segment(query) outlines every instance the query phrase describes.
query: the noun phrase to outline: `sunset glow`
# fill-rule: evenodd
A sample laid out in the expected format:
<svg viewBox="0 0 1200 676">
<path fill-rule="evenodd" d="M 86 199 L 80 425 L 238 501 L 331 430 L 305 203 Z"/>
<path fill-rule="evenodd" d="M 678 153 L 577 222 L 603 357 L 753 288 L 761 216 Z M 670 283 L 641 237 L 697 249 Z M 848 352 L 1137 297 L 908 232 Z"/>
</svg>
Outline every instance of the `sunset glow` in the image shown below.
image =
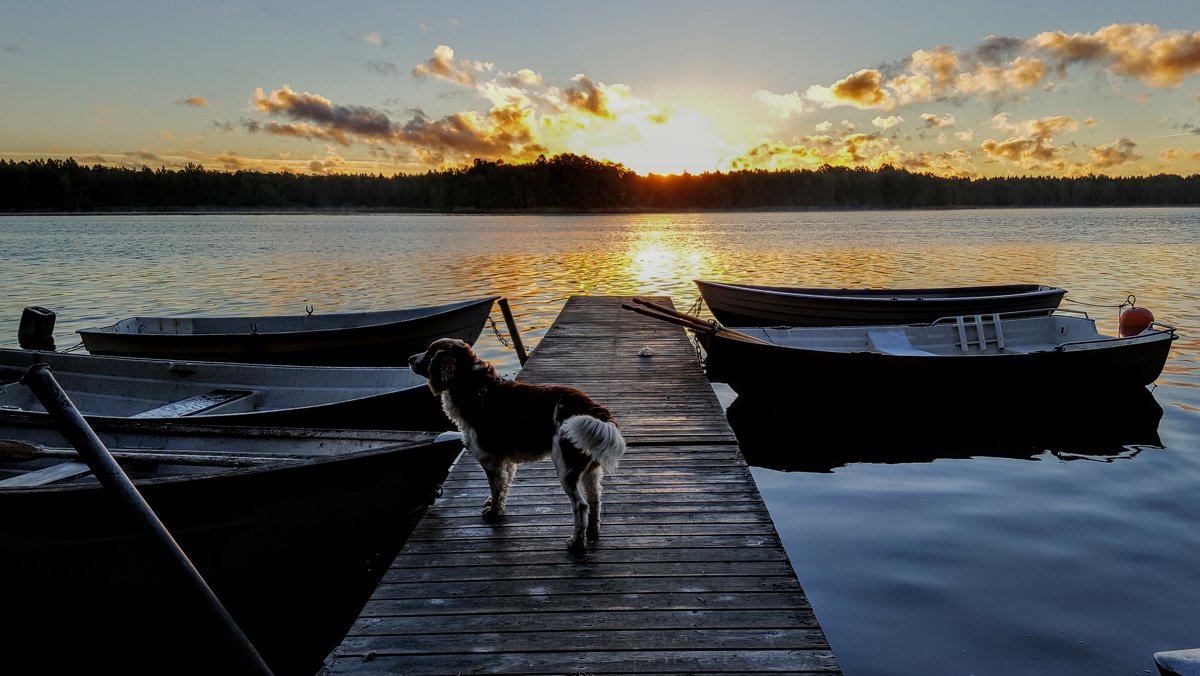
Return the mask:
<svg viewBox="0 0 1200 676">
<path fill-rule="evenodd" d="M 177 169 L 191 163 L 211 169 L 312 173 L 415 173 L 468 165 L 476 159 L 521 163 L 566 152 L 618 163 L 640 174 L 887 165 L 946 177 L 1128 175 L 1200 173 L 1200 25 L 1181 4 L 1101 2 L 1080 13 L 1049 5 L 1016 17 L 1000 8 L 981 8 L 967 20 L 951 13 L 911 31 L 900 7 L 864 0 L 855 15 L 874 17 L 849 40 L 837 32 L 845 17 L 823 7 L 764 1 L 718 7 L 698 16 L 681 3 L 613 4 L 574 13 L 535 2 L 520 15 L 492 6 L 434 10 L 404 3 L 392 10 L 352 3 L 337 13 L 313 7 L 166 10 L 149 16 L 126 8 L 74 7 L 70 21 L 56 23 L 55 2 L 14 6 L 0 29 L 0 65 L 7 91 L 0 134 L 0 159 L 74 158 L 84 164 Z M 160 43 L 157 49 L 112 47 L 101 38 L 126 34 Z M 104 69 L 65 68 L 64 64 L 91 62 L 104 53 Z M 614 49 L 613 30 L 625 37 Z M 216 36 L 225 49 L 210 49 Z"/>
</svg>

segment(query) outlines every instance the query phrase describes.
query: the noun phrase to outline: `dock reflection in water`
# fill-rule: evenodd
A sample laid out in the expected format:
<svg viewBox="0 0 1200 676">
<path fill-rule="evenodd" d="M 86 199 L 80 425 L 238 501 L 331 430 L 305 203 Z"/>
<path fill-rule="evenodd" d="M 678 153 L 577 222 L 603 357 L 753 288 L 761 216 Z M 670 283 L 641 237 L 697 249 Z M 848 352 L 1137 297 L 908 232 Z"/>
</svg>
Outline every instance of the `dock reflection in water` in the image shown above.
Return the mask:
<svg viewBox="0 0 1200 676">
<path fill-rule="evenodd" d="M 1072 400 L 1042 401 L 1000 395 L 983 399 L 930 401 L 926 399 L 899 401 L 887 406 L 862 407 L 846 396 L 788 398 L 781 396 L 739 396 L 726 411 L 749 465 L 782 471 L 825 472 L 854 463 L 922 463 L 944 458 L 994 457 L 1032 460 L 1048 451 L 1061 460 L 1087 459 L 1105 461 L 1133 456 L 1145 448 L 1163 446 L 1157 430 L 1164 411 L 1147 388 L 1131 388 Z"/>
</svg>

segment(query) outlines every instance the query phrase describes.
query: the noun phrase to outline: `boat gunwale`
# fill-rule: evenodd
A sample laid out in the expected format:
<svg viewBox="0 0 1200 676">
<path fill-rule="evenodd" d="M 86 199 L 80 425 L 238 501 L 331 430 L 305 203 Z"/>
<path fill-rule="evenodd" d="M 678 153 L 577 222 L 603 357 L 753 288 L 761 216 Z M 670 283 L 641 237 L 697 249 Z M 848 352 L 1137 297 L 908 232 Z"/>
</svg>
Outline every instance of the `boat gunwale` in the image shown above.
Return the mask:
<svg viewBox="0 0 1200 676">
<path fill-rule="evenodd" d="M 424 450 L 433 451 L 454 443 L 462 444 L 460 439 L 439 440 L 435 438 L 422 442 L 407 442 L 388 443 L 382 447 L 350 451 L 336 455 L 283 459 L 250 466 L 221 468 L 217 471 L 194 474 L 177 474 L 133 480 L 136 486 L 154 486 L 166 484 L 189 482 L 214 478 L 227 478 L 252 476 L 264 473 L 290 470 L 297 471 L 314 471 L 310 468 L 331 464 L 354 461 L 364 462 L 372 458 L 406 451 L 415 452 Z M 0 487 L 0 495 L 12 495 L 28 493 L 40 494 L 83 490 L 104 489 L 100 483 L 76 483 L 65 481 L 41 486 L 25 486 L 9 488 Z"/>
<path fill-rule="evenodd" d="M 123 319 L 109 325 L 75 330 L 81 337 L 96 336 L 142 336 L 165 340 L 228 337 L 244 338 L 256 334 L 278 338 L 285 338 L 293 336 L 315 337 L 343 332 L 393 327 L 407 323 L 431 319 L 449 313 L 468 310 L 486 304 L 491 305 L 503 297 L 496 295 L 491 297 L 440 305 L 394 310 L 325 313 L 318 315 L 252 315 L 136 316 Z M 252 322 L 276 319 L 304 319 L 306 316 L 336 319 L 346 317 L 362 317 L 377 320 L 370 323 L 297 330 L 273 331 L 268 327 L 264 330 L 225 332 L 220 331 L 192 333 L 170 332 L 143 332 L 120 329 L 122 325 L 132 326 L 141 322 L 167 322 L 183 320 L 194 320 L 238 322 Z M 420 311 L 429 312 L 406 318 L 388 319 L 405 313 L 413 313 Z"/>
<path fill-rule="evenodd" d="M 1066 288 L 1037 284 L 989 285 L 964 287 L 892 288 L 859 288 L 825 289 L 818 287 L 784 287 L 738 284 L 700 280 L 693 280 L 703 293 L 705 285 L 720 289 L 773 297 L 824 301 L 831 300 L 850 303 L 919 303 L 956 302 L 966 303 L 982 300 L 995 301 L 1022 298 L 1033 298 L 1066 294 Z M 952 292 L 975 292 L 989 289 L 1014 291 L 1009 293 L 965 295 Z"/>
</svg>

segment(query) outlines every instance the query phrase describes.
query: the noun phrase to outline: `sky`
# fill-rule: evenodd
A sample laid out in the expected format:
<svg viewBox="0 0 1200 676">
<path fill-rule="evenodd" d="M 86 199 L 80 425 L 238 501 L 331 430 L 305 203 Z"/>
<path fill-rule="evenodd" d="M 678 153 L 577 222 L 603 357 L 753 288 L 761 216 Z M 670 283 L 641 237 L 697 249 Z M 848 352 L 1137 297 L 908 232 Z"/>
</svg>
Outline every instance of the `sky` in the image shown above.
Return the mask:
<svg viewBox="0 0 1200 676">
<path fill-rule="evenodd" d="M 1195 0 L 1094 1 L 856 0 L 833 2 L 610 0 L 603 2 L 213 2 L 5 1 L 0 6 L 0 159 L 74 158 L 82 164 L 176 169 L 191 163 L 210 169 L 342 173 L 417 173 L 469 164 L 476 159 L 522 162 L 569 152 L 622 164 L 640 174 L 817 168 L 824 164 L 875 169 L 885 164 L 948 177 L 1200 174 L 1200 9 Z"/>
</svg>

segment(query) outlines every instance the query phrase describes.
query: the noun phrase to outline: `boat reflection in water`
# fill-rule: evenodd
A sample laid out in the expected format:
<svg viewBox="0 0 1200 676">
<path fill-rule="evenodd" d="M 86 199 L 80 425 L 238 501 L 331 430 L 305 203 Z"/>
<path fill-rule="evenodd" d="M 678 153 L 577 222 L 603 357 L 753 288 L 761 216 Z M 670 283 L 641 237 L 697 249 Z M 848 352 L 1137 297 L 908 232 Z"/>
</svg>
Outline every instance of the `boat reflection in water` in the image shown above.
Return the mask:
<svg viewBox="0 0 1200 676">
<path fill-rule="evenodd" d="M 943 458 L 998 457 L 1031 460 L 1049 451 L 1061 460 L 1087 459 L 1105 461 L 1137 455 L 1144 447 L 1163 447 L 1157 430 L 1164 411 L 1149 389 L 1134 386 L 1066 400 L 1039 401 L 1013 396 L 977 397 L 966 400 L 915 398 L 883 406 L 863 407 L 847 396 L 789 398 L 779 395 L 739 395 L 726 411 L 749 465 L 783 471 L 828 472 L 851 463 L 905 463 L 928 462 Z"/>
</svg>

